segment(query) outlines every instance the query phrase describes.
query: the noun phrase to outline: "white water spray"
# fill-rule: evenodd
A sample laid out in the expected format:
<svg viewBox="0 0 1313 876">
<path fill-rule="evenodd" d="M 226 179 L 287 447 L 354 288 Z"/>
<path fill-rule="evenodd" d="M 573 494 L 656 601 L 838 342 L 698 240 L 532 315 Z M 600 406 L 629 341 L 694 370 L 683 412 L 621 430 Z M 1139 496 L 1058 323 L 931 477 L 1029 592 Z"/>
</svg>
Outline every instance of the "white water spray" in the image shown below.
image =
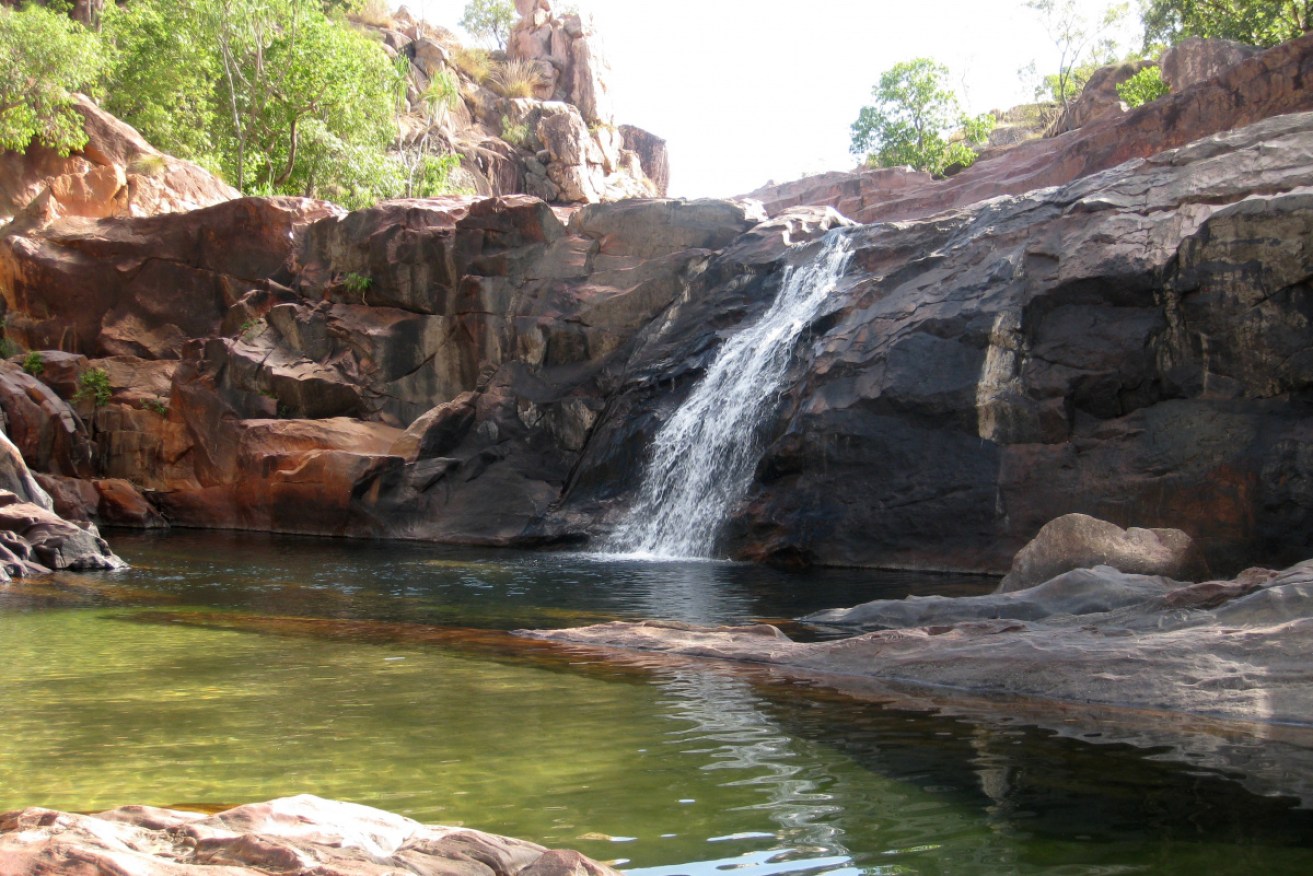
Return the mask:
<svg viewBox="0 0 1313 876">
<path fill-rule="evenodd" d="M 776 300 L 761 318 L 726 341 L 701 381 L 656 435 L 636 501 L 606 543 L 606 551 L 666 558 L 711 558 L 720 526 L 734 504 L 747 492 L 761 450 L 756 439 L 756 427 L 774 404 L 798 336 L 815 317 L 842 275 L 851 256 L 846 237 L 832 231 L 812 262 L 788 271 Z"/>
</svg>

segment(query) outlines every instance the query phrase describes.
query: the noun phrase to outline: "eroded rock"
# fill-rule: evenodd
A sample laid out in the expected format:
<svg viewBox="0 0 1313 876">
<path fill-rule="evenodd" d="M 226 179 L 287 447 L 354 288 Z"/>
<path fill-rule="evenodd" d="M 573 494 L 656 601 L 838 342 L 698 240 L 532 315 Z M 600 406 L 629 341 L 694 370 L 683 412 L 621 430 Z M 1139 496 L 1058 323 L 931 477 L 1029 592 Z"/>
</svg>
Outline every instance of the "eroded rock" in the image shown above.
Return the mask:
<svg viewBox="0 0 1313 876">
<path fill-rule="evenodd" d="M 369 807 L 303 795 L 237 807 L 212 816 L 144 806 L 128 806 L 91 816 L 34 808 L 0 814 L 0 871 L 7 876 L 35 876 L 46 873 L 131 873 L 137 876 L 202 876 L 209 873 L 242 876 L 265 874 L 336 874 L 340 876 L 382 876 L 398 872 L 459 876 L 613 876 L 615 871 L 573 852 L 549 850 L 535 844 L 469 829 L 423 825 L 410 819 Z"/>
<path fill-rule="evenodd" d="M 1178 585 L 1165 579 L 1130 575 L 1106 567 L 1055 578 L 1051 595 L 1040 588 L 1009 594 L 941 600 L 882 601 L 842 612 L 825 612 L 812 618 L 827 622 L 843 620 L 887 628 L 835 641 L 799 644 L 784 637 L 662 623 L 612 623 L 570 630 L 522 632 L 532 638 L 603 648 L 705 657 L 778 666 L 792 673 L 855 676 L 978 694 L 1002 694 L 1035 704 L 1076 703 L 1207 715 L 1242 722 L 1313 724 L 1313 673 L 1302 656 L 1313 643 L 1313 564 L 1312 560 L 1277 573 L 1250 572 L 1230 582 L 1211 582 L 1207 600 L 1200 600 L 1202 585 Z M 1071 597 L 1099 593 L 1120 595 L 1102 607 L 1087 605 L 1073 614 Z M 1005 605 L 1028 605 L 1027 616 L 1019 620 L 1005 612 Z"/>
<path fill-rule="evenodd" d="M 1194 572 L 1198 562 L 1193 549 L 1193 539 L 1178 529 L 1145 529 L 1134 527 L 1128 529 L 1082 514 L 1067 514 L 1050 522 L 1015 556 L 1011 569 L 1000 583 L 997 593 L 1001 594 L 1032 588 L 1071 570 L 1108 566 L 1125 573 L 1183 578 Z"/>
</svg>

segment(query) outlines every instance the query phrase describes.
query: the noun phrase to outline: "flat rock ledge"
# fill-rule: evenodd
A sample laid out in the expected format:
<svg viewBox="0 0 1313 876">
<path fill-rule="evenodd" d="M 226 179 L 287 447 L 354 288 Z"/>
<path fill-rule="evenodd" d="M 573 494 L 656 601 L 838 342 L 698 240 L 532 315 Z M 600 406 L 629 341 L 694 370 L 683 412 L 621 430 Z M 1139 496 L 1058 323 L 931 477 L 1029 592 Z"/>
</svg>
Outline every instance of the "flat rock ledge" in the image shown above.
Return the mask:
<svg viewBox="0 0 1313 876">
<path fill-rule="evenodd" d="M 856 608 L 824 612 L 804 618 L 804 622 L 872 630 L 834 641 L 799 644 L 772 626 L 706 628 L 660 622 L 612 623 L 558 631 L 521 631 L 520 635 L 563 643 L 766 664 L 809 675 L 841 675 L 1029 699 L 1164 711 L 1248 722 L 1313 725 L 1313 594 L 1313 559 L 1280 572 L 1251 568 L 1233 580 L 1186 584 L 1163 577 L 1125 573 L 1108 566 L 1073 571 L 1021 592 L 962 598 L 922 597 L 872 602 Z"/>
<path fill-rule="evenodd" d="M 532 843 L 462 828 L 429 826 L 395 814 L 359 805 L 303 795 L 238 807 L 213 815 L 132 805 L 90 816 L 36 808 L 0 813 L 0 876 L 32 876 L 56 873 L 71 876 L 243 876 L 266 873 L 281 876 L 543 876 L 617 876 L 616 871 L 572 851 L 553 851 Z"/>
</svg>

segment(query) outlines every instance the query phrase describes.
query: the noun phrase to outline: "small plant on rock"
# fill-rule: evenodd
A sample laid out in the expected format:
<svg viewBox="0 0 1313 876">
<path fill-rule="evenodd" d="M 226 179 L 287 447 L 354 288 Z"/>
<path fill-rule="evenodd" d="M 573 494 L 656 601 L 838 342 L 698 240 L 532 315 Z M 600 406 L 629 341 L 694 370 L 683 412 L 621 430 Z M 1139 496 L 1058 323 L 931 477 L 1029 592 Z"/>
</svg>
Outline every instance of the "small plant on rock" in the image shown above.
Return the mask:
<svg viewBox="0 0 1313 876">
<path fill-rule="evenodd" d="M 520 148 L 525 146 L 529 138 L 529 129 L 527 124 L 512 124 L 507 116 L 503 116 L 501 120 L 502 133 L 501 138 L 510 145 Z"/>
<path fill-rule="evenodd" d="M 361 304 L 366 304 L 365 294 L 372 286 L 372 278 L 368 276 L 356 273 L 348 273 L 343 280 L 343 287 L 350 293 L 359 297 Z"/>
<path fill-rule="evenodd" d="M 459 69 L 476 82 L 481 84 L 488 80 L 493 71 L 493 63 L 487 51 L 482 49 L 461 47 L 453 53 L 452 60 Z"/>
<path fill-rule="evenodd" d="M 112 389 L 110 385 L 108 373 L 102 368 L 92 368 L 80 374 L 78 380 L 78 389 L 72 398 L 76 401 L 90 399 L 97 408 L 107 405 L 112 398 Z"/>
<path fill-rule="evenodd" d="M 167 171 L 167 158 L 161 154 L 142 154 L 131 160 L 126 168 L 129 173 L 146 177 L 159 177 Z"/>
<path fill-rule="evenodd" d="M 169 408 L 167 404 L 160 399 L 156 398 L 143 401 L 143 407 L 148 410 L 162 417 L 167 417 L 169 413 Z"/>
<path fill-rule="evenodd" d="M 24 358 L 22 362 L 22 367 L 25 372 L 35 377 L 39 377 L 44 371 L 44 357 L 39 351 L 30 351 Z"/>
</svg>

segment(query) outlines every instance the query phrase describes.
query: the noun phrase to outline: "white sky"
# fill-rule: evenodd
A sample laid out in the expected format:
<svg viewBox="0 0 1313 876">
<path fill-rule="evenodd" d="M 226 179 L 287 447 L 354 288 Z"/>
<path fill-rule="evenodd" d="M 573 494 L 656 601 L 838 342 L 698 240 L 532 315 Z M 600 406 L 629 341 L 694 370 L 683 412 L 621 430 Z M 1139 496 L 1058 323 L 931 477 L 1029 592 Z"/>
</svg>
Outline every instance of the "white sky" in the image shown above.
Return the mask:
<svg viewBox="0 0 1313 876">
<path fill-rule="evenodd" d="M 602 49 L 612 68 L 609 84 L 618 122 L 636 125 L 667 139 L 671 155 L 671 196 L 727 196 L 745 193 L 771 180 L 781 182 L 811 173 L 852 168 L 856 160 L 848 154 L 849 128 L 884 70 L 899 62 L 925 55 L 952 69 L 952 83 L 967 110 L 978 113 L 1031 100 L 1034 84 L 1021 82 L 1017 70 L 1036 60 L 1041 73 L 1057 71 L 1057 51 L 1035 15 L 1018 0 L 791 0 L 657 0 L 557 0 L 556 8 L 572 6 L 593 12 Z M 402 0 L 408 7 L 430 22 L 455 30 L 467 0 Z M 1092 18 L 1100 18 L 1108 0 L 1078 0 Z M 1138 21 L 1130 21 L 1123 50 L 1138 47 Z"/>
</svg>

